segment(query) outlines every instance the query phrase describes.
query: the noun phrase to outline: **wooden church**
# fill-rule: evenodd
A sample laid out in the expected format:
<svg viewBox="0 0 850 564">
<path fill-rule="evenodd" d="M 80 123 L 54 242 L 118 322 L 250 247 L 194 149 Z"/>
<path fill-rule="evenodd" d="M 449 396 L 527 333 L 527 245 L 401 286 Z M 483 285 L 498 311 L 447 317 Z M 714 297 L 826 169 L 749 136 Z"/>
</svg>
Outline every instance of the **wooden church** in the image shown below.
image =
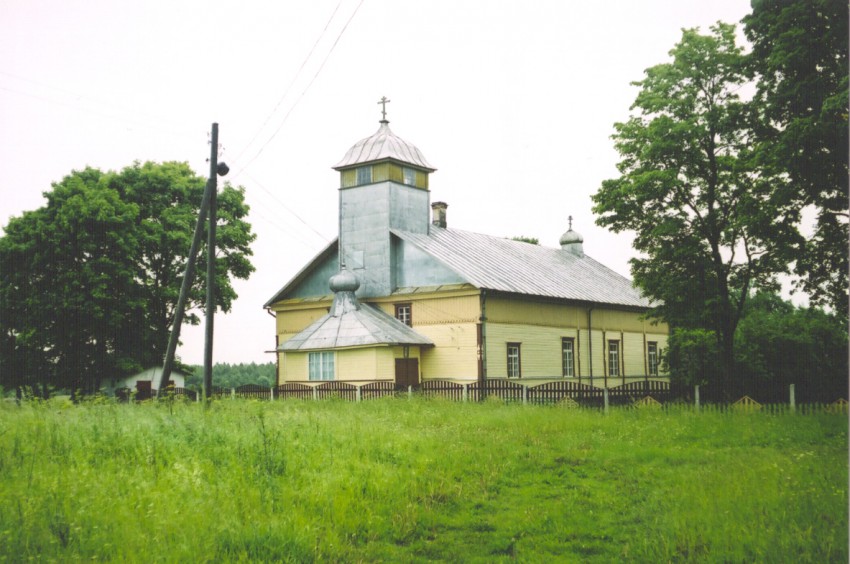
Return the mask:
<svg viewBox="0 0 850 564">
<path fill-rule="evenodd" d="M 385 112 L 378 131 L 352 146 L 333 168 L 339 172 L 339 235 L 264 305 L 276 318 L 277 384 L 340 381 L 361 385 L 377 381 L 394 382 L 400 386 L 416 386 L 428 380 L 447 380 L 461 383 L 505 378 L 522 383 L 569 380 L 600 387 L 620 385 L 636 379 L 666 379 L 659 372 L 659 356 L 667 341 L 668 327 L 643 318 L 650 304 L 628 280 L 583 253 L 583 238 L 571 228 L 560 238 L 560 248 L 550 248 L 449 227 L 446 203 L 430 201 L 429 180 L 434 170 L 417 147 L 392 133 Z"/>
</svg>

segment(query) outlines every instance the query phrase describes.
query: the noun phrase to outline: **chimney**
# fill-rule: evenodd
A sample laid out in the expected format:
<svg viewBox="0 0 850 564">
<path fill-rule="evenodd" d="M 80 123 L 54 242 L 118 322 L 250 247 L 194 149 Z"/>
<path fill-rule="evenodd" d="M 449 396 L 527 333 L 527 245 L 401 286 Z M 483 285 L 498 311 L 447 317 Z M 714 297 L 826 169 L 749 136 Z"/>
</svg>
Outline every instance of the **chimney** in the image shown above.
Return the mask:
<svg viewBox="0 0 850 564">
<path fill-rule="evenodd" d="M 435 202 L 431 204 L 432 210 L 432 224 L 437 227 L 446 228 L 447 226 L 446 212 L 448 205 L 444 202 Z"/>
</svg>

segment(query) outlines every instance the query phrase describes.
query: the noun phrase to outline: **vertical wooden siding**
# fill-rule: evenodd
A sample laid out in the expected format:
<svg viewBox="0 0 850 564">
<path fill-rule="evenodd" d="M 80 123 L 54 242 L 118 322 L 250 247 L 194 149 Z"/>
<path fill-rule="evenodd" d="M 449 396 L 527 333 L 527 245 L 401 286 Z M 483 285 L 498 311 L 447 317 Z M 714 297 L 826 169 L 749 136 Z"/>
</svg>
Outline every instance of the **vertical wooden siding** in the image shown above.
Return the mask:
<svg viewBox="0 0 850 564">
<path fill-rule="evenodd" d="M 410 303 L 412 307 L 413 328 L 418 330 L 418 326 L 426 325 L 476 322 L 480 316 L 480 306 L 479 295 L 475 293 L 466 295 L 442 296 L 432 294 L 424 296 L 416 294 L 410 294 L 402 296 L 394 296 L 390 299 L 375 300 L 376 304 L 388 315 L 395 316 L 395 303 Z"/>
<path fill-rule="evenodd" d="M 378 372 L 377 352 L 375 348 L 370 348 L 366 349 L 341 350 L 336 352 L 336 379 L 342 381 L 350 380 L 379 379 Z"/>
<path fill-rule="evenodd" d="M 423 350 L 420 366 L 421 377 L 429 379 L 441 378 L 464 379 L 477 379 L 477 328 L 475 323 L 454 323 L 450 324 L 420 326 L 415 328 L 419 333 L 431 339 L 437 345 L 432 348 L 427 348 Z"/>
<path fill-rule="evenodd" d="M 617 340 L 620 344 L 620 376 L 640 376 L 646 374 L 646 350 L 644 344 L 644 333 L 595 330 L 591 331 L 592 347 L 588 346 L 590 341 L 587 329 L 547 327 L 518 324 L 490 323 L 487 327 L 487 377 L 502 378 L 507 376 L 507 342 L 521 342 L 521 372 L 523 377 L 559 377 L 562 373 L 562 359 L 561 338 L 566 337 L 575 338 L 576 375 L 585 378 L 591 375 L 590 356 L 592 351 L 592 375 L 601 379 L 608 375 L 608 340 Z M 646 341 L 657 341 L 660 349 L 666 346 L 666 335 L 646 333 Z"/>
</svg>

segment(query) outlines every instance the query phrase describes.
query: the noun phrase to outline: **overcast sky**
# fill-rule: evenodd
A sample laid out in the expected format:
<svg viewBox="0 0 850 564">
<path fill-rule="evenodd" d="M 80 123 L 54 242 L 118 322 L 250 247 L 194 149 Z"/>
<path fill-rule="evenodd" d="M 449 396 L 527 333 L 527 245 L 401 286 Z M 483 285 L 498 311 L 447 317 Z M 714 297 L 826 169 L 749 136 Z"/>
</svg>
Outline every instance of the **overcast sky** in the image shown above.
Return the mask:
<svg viewBox="0 0 850 564">
<path fill-rule="evenodd" d="M 748 0 L 535 1 L 399 0 L 222 1 L 0 0 L 0 223 L 46 203 L 42 194 L 68 173 L 88 166 L 116 171 L 137 161 L 187 161 L 200 176 L 207 176 L 211 122 L 220 123 L 221 158 L 232 168 L 227 180 L 245 187 L 257 240 L 253 246 L 256 271 L 249 281 L 235 283 L 239 298 L 230 314 L 216 316 L 215 362 L 273 362 L 274 321 L 261 306 L 337 234 L 338 173 L 330 169 L 355 142 L 377 131 L 382 95 L 392 100 L 386 107 L 392 131 L 417 146 L 436 170 L 431 176 L 432 201 L 447 201 L 449 227 L 502 236 L 531 236 L 555 248 L 571 214 L 584 240 L 586 253 L 626 276 L 632 251 L 630 237 L 595 227 L 590 198 L 604 179 L 615 177 L 618 158 L 610 139 L 615 122 L 626 120 L 644 69 L 666 61 L 683 28 L 709 26 L 717 21 L 738 22 L 750 9 Z M 177 351 L 185 363 L 201 364 L 203 356 L 203 328 L 183 328 L 184 345 Z"/>
</svg>

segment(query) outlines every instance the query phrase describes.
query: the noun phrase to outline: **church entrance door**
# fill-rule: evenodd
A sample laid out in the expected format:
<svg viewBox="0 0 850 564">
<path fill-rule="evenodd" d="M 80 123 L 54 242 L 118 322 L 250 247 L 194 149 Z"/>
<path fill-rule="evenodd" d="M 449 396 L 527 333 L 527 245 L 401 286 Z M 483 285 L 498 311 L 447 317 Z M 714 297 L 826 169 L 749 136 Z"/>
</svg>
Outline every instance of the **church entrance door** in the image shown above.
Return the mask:
<svg viewBox="0 0 850 564">
<path fill-rule="evenodd" d="M 409 386 L 418 387 L 419 383 L 419 374 L 418 359 L 414 358 L 402 359 L 395 359 L 395 381 L 397 386 L 405 389 Z"/>
</svg>

